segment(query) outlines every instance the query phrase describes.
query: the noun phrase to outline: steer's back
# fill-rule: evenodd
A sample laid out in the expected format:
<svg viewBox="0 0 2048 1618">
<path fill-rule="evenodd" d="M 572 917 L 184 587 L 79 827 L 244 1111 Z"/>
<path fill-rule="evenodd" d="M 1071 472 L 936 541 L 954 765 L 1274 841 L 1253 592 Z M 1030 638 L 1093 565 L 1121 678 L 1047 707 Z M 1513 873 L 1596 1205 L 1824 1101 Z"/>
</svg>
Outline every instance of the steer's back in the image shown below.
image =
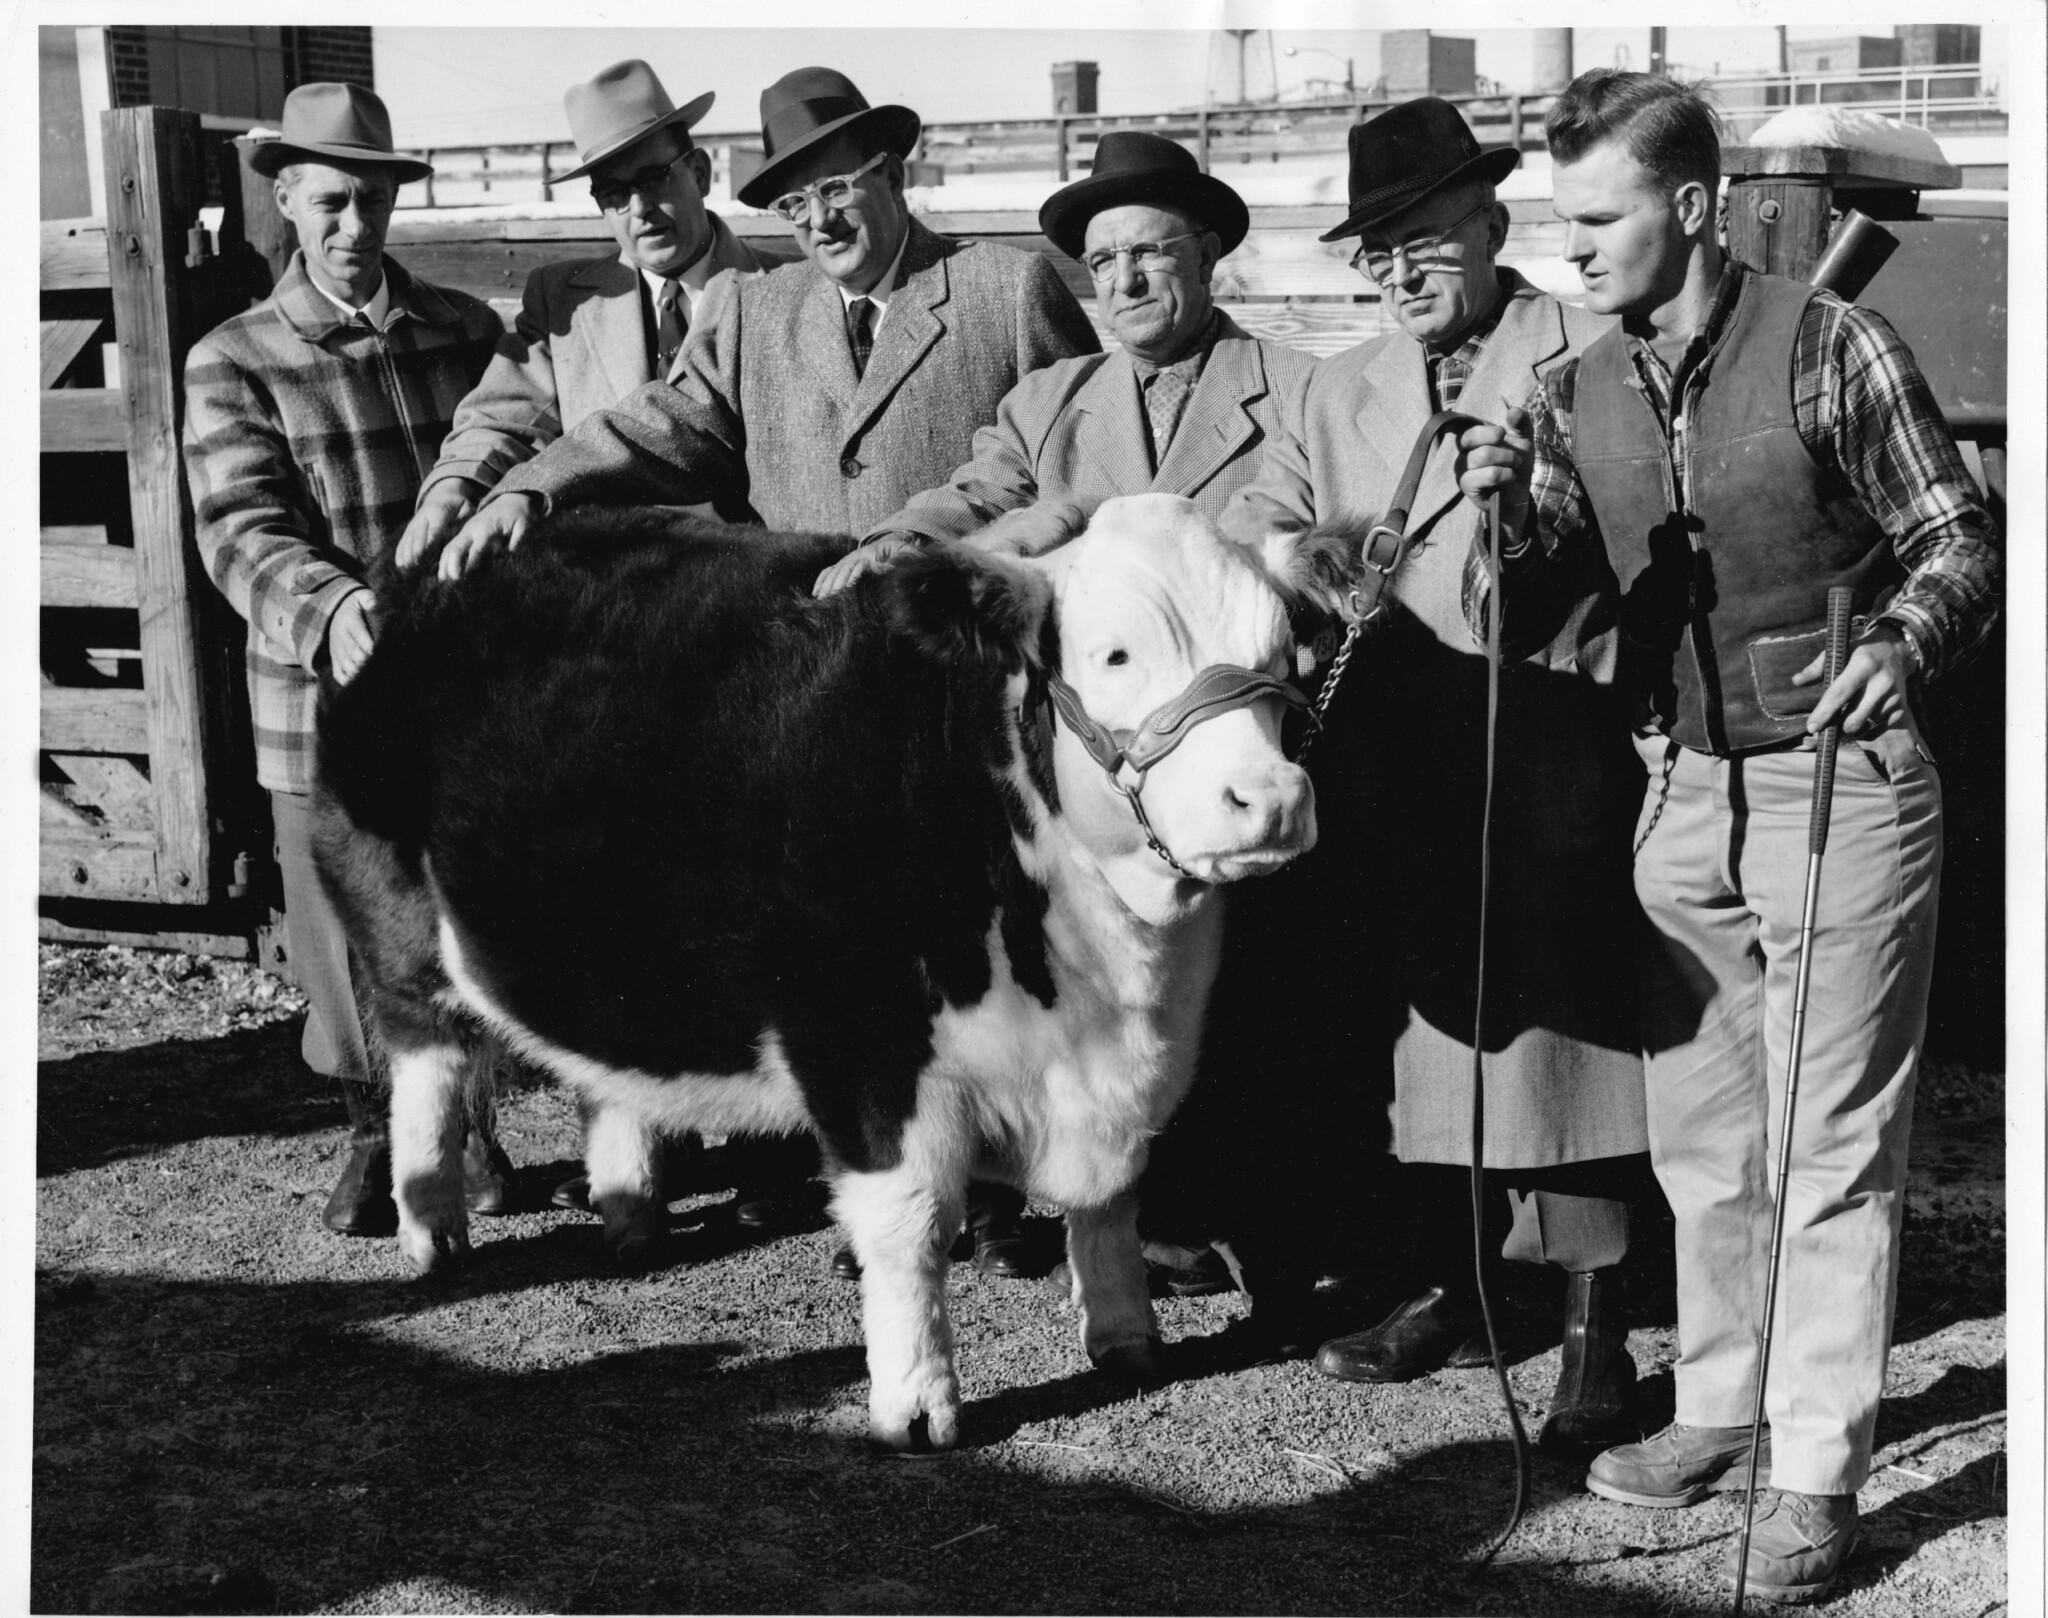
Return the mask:
<svg viewBox="0 0 2048 1618">
<path fill-rule="evenodd" d="M 766 1027 L 789 1046 L 842 1044 L 856 1025 L 911 1052 L 925 1036 L 936 997 L 973 998 L 987 976 L 986 932 L 1002 886 L 1015 871 L 990 754 L 1001 738 L 1001 680 L 938 665 L 891 623 L 890 599 L 873 587 L 814 602 L 809 583 L 844 542 L 718 528 L 661 512 L 585 521 L 578 532 L 538 538 L 457 584 L 405 581 L 364 672 L 328 700 L 321 719 L 321 781 L 329 804 L 328 871 L 365 954 L 383 950 L 417 978 L 424 923 L 453 932 L 468 976 L 525 1029 L 606 1067 L 658 1074 L 746 1071 Z"/>
</svg>

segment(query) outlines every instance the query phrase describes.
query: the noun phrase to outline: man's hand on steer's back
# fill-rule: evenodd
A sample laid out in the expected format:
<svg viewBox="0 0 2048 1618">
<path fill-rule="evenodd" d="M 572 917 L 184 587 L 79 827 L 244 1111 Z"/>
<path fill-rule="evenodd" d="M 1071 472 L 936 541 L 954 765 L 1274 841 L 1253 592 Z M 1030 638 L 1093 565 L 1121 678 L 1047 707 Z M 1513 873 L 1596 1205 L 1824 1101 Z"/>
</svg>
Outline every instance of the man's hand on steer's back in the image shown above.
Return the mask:
<svg viewBox="0 0 2048 1618">
<path fill-rule="evenodd" d="M 917 548 L 911 540 L 891 535 L 884 535 L 856 548 L 821 571 L 814 583 L 814 597 L 825 598 L 849 587 L 863 574 L 885 567 L 894 559 Z"/>
<path fill-rule="evenodd" d="M 324 649 L 329 667 L 337 683 L 348 684 L 360 669 L 374 646 L 376 631 L 374 594 L 367 589 L 359 589 L 346 596 L 330 619 Z"/>
<path fill-rule="evenodd" d="M 1506 426 L 1483 423 L 1467 429 L 1459 436 L 1456 469 L 1459 487 L 1470 501 L 1483 508 L 1489 496 L 1500 495 L 1502 531 L 1512 537 L 1525 531 L 1529 511 L 1533 448 L 1528 414 L 1512 406 L 1506 411 Z"/>
<path fill-rule="evenodd" d="M 442 550 L 437 574 L 444 580 L 456 580 L 475 567 L 485 556 L 516 547 L 541 511 L 542 503 L 539 495 L 518 491 L 499 495 L 477 510 Z"/>
<path fill-rule="evenodd" d="M 405 529 L 395 553 L 395 563 L 401 569 L 408 569 L 432 559 L 446 542 L 476 510 L 479 486 L 466 479 L 446 478 L 431 486 Z"/>
</svg>

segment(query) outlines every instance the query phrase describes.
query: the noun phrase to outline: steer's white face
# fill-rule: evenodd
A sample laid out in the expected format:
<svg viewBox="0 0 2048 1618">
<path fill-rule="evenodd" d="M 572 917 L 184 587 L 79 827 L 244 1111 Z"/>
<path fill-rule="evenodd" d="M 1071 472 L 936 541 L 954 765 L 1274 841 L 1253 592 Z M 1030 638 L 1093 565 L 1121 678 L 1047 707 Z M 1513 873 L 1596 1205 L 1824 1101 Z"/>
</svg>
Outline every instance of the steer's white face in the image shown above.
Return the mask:
<svg viewBox="0 0 2048 1618">
<path fill-rule="evenodd" d="M 1293 651 L 1285 607 L 1267 574 L 1264 554 L 1224 540 L 1189 500 L 1152 493 L 1105 501 L 1081 536 L 1036 561 L 1053 576 L 1064 675 L 1093 719 L 1113 730 L 1133 730 L 1154 710 L 1182 693 L 1201 669 L 1223 663 L 1285 677 Z M 1313 791 L 1305 771 L 1285 758 L 1281 742 L 1282 702 L 1270 697 L 1197 724 L 1177 748 L 1150 769 L 1141 788 L 1145 812 L 1160 839 L 1197 882 L 1220 883 L 1275 870 L 1312 847 L 1316 837 Z M 1064 723 L 1056 728 L 1055 767 L 1064 818 L 1135 910 L 1156 914 L 1183 878 L 1147 846 L 1130 805 Z"/>
</svg>

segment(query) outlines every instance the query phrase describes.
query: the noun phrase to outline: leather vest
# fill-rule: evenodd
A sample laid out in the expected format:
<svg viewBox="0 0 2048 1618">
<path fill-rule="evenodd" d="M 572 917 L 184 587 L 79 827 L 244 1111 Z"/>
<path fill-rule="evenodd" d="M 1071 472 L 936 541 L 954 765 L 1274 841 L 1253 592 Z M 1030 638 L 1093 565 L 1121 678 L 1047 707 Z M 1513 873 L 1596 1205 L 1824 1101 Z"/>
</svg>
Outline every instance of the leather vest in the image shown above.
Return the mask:
<svg viewBox="0 0 2048 1618">
<path fill-rule="evenodd" d="M 1674 435 L 1684 444 L 1685 487 L 1678 488 L 1670 445 L 1616 327 L 1590 346 L 1580 359 L 1573 405 L 1574 458 L 1622 592 L 1620 681 L 1639 705 L 1637 716 L 1692 749 L 1723 755 L 1797 740 L 1824 687 L 1820 681 L 1795 688 L 1790 679 L 1824 650 L 1826 597 L 1831 585 L 1852 587 L 1857 629 L 1897 591 L 1905 576 L 1888 538 L 1840 471 L 1817 465 L 1801 441 L 1794 414 L 1792 369 L 1798 328 L 1813 289 L 1800 282 L 1744 271 L 1732 310 L 1675 407 Z"/>
</svg>

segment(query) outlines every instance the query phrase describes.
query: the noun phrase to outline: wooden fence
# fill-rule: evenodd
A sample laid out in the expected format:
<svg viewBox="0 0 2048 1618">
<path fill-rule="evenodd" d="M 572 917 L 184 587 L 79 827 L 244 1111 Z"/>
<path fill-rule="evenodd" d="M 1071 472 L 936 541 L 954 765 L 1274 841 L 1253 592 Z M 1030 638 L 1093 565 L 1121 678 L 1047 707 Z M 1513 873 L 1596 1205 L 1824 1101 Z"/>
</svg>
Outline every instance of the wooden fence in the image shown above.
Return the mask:
<svg viewBox="0 0 2048 1618">
<path fill-rule="evenodd" d="M 192 342 L 227 312 L 207 233 L 198 226 L 208 152 L 196 114 L 137 107 L 104 115 L 107 218 L 43 224 L 40 289 L 41 564 L 40 877 L 46 937 L 135 935 L 158 941 L 254 931 L 240 910 L 259 836 L 240 677 L 238 625 L 199 567 L 179 454 L 183 359 Z"/>
</svg>

